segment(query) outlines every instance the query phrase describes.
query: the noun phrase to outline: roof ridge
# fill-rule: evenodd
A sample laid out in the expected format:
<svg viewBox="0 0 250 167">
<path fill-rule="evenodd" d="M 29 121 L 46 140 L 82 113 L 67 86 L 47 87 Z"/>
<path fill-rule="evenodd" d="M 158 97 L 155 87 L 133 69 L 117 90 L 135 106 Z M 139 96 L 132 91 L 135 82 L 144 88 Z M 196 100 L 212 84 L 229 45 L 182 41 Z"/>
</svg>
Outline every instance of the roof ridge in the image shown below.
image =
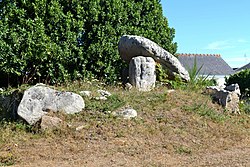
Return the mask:
<svg viewBox="0 0 250 167">
<path fill-rule="evenodd" d="M 219 54 L 205 54 L 191 53 L 176 53 L 177 56 L 210 56 L 221 57 L 221 55 Z"/>
</svg>

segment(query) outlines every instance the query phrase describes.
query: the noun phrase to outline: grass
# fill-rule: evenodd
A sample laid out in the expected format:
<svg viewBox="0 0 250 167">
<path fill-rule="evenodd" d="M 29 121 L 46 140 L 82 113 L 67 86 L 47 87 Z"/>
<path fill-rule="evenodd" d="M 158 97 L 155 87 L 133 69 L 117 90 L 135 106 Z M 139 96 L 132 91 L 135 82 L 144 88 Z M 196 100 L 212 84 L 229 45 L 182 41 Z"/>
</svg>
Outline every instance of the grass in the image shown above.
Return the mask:
<svg viewBox="0 0 250 167">
<path fill-rule="evenodd" d="M 61 113 L 53 114 L 64 121 L 63 125 L 57 129 L 41 132 L 38 127 L 29 126 L 20 121 L 2 121 L 0 127 L 0 154 L 0 165 L 22 164 L 23 165 L 32 158 L 41 161 L 45 159 L 48 160 L 62 161 L 66 163 L 69 156 L 84 164 L 83 160 L 87 160 L 89 155 L 100 159 L 100 161 L 105 161 L 105 158 L 111 158 L 119 153 L 127 157 L 133 158 L 134 162 L 142 163 L 138 166 L 147 166 L 147 164 L 157 164 L 161 167 L 161 160 L 157 161 L 157 156 L 160 152 L 170 156 L 197 155 L 203 152 L 215 151 L 221 149 L 230 148 L 236 143 L 246 141 L 250 133 L 249 115 L 245 113 L 241 115 L 232 115 L 216 104 L 213 104 L 210 97 L 202 94 L 202 90 L 183 89 L 177 89 L 173 92 L 168 93 L 168 88 L 161 86 L 156 87 L 154 91 L 148 92 L 139 92 L 134 89 L 126 92 L 120 85 L 114 86 L 109 86 L 99 82 L 87 83 L 80 83 L 78 82 L 61 86 L 57 89 L 78 92 L 86 90 L 90 90 L 94 92 L 99 89 L 107 90 L 113 94 L 105 101 L 95 100 L 95 93 L 90 97 L 84 97 L 86 107 L 83 112 L 72 115 L 66 115 Z M 138 115 L 137 119 L 125 120 L 112 116 L 111 112 L 127 106 L 137 109 Z M 145 156 L 155 157 L 148 163 L 144 162 Z M 80 126 L 84 127 L 80 130 L 75 129 Z M 27 154 L 31 155 L 31 157 L 22 156 Z"/>
<path fill-rule="evenodd" d="M 181 145 L 181 146 L 176 147 L 176 152 L 179 154 L 191 154 L 192 153 L 191 149 L 190 149 L 186 147 Z"/>
<path fill-rule="evenodd" d="M 15 158 L 12 153 L 8 152 L 2 152 L 4 151 L 0 152 L 0 166 L 10 166 L 14 164 L 14 160 Z"/>
<path fill-rule="evenodd" d="M 202 117 L 207 117 L 207 118 L 212 120 L 214 121 L 221 122 L 225 121 L 228 117 L 226 113 L 219 113 L 214 110 L 214 109 L 207 107 L 205 103 L 199 103 L 201 104 L 195 103 L 190 106 L 184 106 L 183 109 L 184 110 L 191 112 L 193 112 L 201 116 Z"/>
<path fill-rule="evenodd" d="M 243 112 L 247 114 L 250 114 L 250 99 L 248 98 L 249 99 L 245 99 L 241 101 L 239 106 L 242 113 Z"/>
</svg>

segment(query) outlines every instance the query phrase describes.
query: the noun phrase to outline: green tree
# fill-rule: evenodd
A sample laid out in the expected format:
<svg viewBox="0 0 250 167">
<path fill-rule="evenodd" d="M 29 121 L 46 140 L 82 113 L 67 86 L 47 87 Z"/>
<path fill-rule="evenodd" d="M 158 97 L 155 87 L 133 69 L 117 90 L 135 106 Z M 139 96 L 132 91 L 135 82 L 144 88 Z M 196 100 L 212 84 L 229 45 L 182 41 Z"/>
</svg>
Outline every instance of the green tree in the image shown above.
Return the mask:
<svg viewBox="0 0 250 167">
<path fill-rule="evenodd" d="M 236 84 L 237 83 L 239 85 L 241 92 L 242 95 L 245 96 L 249 96 L 250 90 L 250 69 L 246 69 L 244 70 L 243 70 L 231 75 L 227 78 L 226 79 L 226 85 Z"/>
<path fill-rule="evenodd" d="M 11 84 L 33 83 L 38 82 L 45 82 L 53 84 L 70 80 L 89 78 L 94 77 L 108 81 L 113 81 L 118 79 L 124 63 L 120 58 L 118 52 L 118 41 L 122 35 L 127 34 L 140 35 L 151 39 L 173 54 L 176 52 L 177 44 L 173 42 L 175 32 L 173 28 L 169 28 L 167 20 L 163 15 L 161 5 L 159 0 L 87 0 L 83 1 L 73 0 L 1 0 L 0 5 L 0 71 L 2 78 L 0 82 Z"/>
</svg>

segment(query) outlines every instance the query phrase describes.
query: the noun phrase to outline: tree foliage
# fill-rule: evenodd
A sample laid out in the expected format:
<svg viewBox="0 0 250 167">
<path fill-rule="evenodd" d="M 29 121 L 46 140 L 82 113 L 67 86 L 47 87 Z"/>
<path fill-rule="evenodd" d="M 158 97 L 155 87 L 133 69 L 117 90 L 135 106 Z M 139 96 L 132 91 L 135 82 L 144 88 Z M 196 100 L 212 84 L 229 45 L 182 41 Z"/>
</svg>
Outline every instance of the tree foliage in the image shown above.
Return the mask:
<svg viewBox="0 0 250 167">
<path fill-rule="evenodd" d="M 243 94 L 243 96 L 247 94 L 249 94 L 250 90 L 250 69 L 247 69 L 243 70 L 234 74 L 230 75 L 229 78 L 226 78 L 226 85 L 236 84 L 236 82 L 239 86 L 241 91 L 241 94 Z"/>
<path fill-rule="evenodd" d="M 0 3 L 0 64 L 1 82 L 12 84 L 16 84 L 42 82 L 46 82 L 52 84 L 62 82 L 69 80 L 83 79 L 91 77 L 113 81 L 118 79 L 122 68 L 124 65 L 118 54 L 118 42 L 120 37 L 125 34 L 141 35 L 154 41 L 170 52 L 174 54 L 177 48 L 177 44 L 173 42 L 175 32 L 173 28 L 169 28 L 167 20 L 163 15 L 162 8 L 159 0 L 86 0 L 84 1 L 72 0 L 3 0 Z"/>
</svg>

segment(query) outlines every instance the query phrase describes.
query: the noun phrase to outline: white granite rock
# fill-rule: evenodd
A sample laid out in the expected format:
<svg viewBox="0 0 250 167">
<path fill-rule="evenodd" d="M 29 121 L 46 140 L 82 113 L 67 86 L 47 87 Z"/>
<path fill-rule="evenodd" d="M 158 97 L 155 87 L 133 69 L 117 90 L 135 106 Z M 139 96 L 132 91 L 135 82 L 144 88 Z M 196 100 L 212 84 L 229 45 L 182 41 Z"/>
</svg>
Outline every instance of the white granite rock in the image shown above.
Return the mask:
<svg viewBox="0 0 250 167">
<path fill-rule="evenodd" d="M 148 91 L 152 90 L 155 86 L 156 79 L 155 62 L 153 58 L 149 57 L 137 56 L 139 57 L 133 57 L 130 62 L 129 67 L 129 79 L 130 83 L 134 86 L 140 91 Z"/>
<path fill-rule="evenodd" d="M 76 113 L 81 112 L 84 107 L 85 107 L 84 101 L 80 95 L 70 92 L 63 92 L 52 89 L 43 85 L 37 85 L 32 87 L 25 91 L 22 99 L 18 107 L 18 108 L 17 112 L 19 116 L 25 120 L 31 125 L 35 124 L 38 121 L 49 111 L 58 112 L 56 111 L 61 111 L 67 114 L 72 114 Z"/>
<path fill-rule="evenodd" d="M 137 117 L 137 111 L 131 108 L 129 108 L 122 110 L 113 112 L 112 114 L 115 116 L 117 116 L 121 117 L 125 119 L 129 119 Z"/>
</svg>

